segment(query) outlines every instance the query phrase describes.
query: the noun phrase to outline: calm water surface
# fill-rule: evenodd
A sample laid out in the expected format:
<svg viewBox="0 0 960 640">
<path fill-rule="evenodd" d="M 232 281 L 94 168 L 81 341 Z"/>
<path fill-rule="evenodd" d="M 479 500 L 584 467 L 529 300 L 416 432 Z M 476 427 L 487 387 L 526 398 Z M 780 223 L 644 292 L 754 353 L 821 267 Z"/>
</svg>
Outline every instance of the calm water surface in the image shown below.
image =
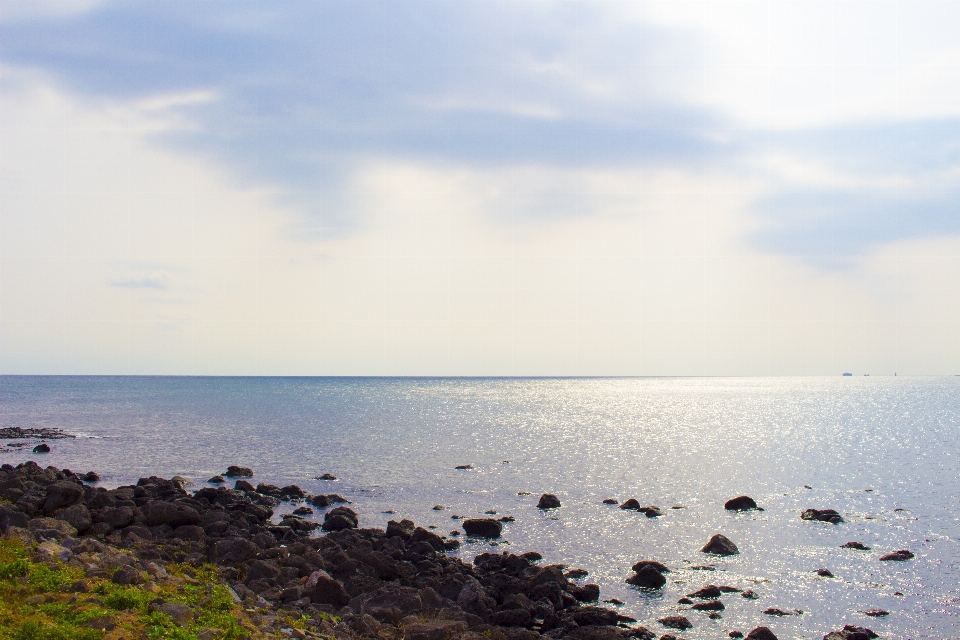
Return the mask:
<svg viewBox="0 0 960 640">
<path fill-rule="evenodd" d="M 0 377 L 0 426 L 57 427 L 84 437 L 52 442 L 52 453 L 5 452 L 0 461 L 15 464 L 27 459 L 80 471 L 97 470 L 105 487 L 131 483 L 143 475 L 184 475 L 198 484 L 234 463 L 254 468 L 257 482 L 299 485 L 312 493 L 339 493 L 352 500 L 364 526 L 384 526 L 389 518 L 407 517 L 446 534 L 459 525 L 450 515 L 478 516 L 489 510 L 514 517 L 497 549 L 541 551 L 547 562 L 586 568 L 606 598 L 620 598 L 623 612 L 659 632 L 658 617 L 677 611 L 677 598 L 710 582 L 752 589 L 762 597 L 754 602 L 729 594 L 722 620 L 689 611 L 694 626 L 685 638 L 725 638 L 730 630 L 769 625 L 780 638 L 818 638 L 848 622 L 868 626 L 888 638 L 959 638 L 960 622 L 960 378 L 560 379 L 407 379 L 111 377 L 4 377 Z M 623 583 L 634 561 L 651 558 L 675 568 L 662 594 L 647 596 Z M 710 534 L 727 534 L 742 552 L 721 560 L 698 553 Z M 665 515 L 655 520 L 600 503 L 610 497 L 660 506 Z M 800 521 L 799 512 L 806 507 L 838 509 L 848 521 L 838 526 Z M 751 495 L 766 511 L 746 514 L 725 513 L 722 502 L 741 493 Z M 534 507 L 542 492 L 557 493 L 564 507 L 545 514 Z M 913 550 L 917 559 L 903 563 L 878 561 L 880 554 L 901 548 Z M 760 612 L 769 607 L 803 610 L 802 615 L 774 619 Z M 853 539 L 872 546 L 871 553 L 838 548 Z M 459 552 L 468 559 L 490 546 L 471 542 Z M 886 619 L 869 618 L 861 612 L 875 607 L 891 611 Z M 312 480 L 326 471 L 341 478 L 335 482 Z M 818 568 L 829 568 L 836 578 L 816 577 Z M 473 464 L 473 471 L 454 470 L 460 464 Z M 714 571 L 688 569 L 712 564 Z"/>
</svg>

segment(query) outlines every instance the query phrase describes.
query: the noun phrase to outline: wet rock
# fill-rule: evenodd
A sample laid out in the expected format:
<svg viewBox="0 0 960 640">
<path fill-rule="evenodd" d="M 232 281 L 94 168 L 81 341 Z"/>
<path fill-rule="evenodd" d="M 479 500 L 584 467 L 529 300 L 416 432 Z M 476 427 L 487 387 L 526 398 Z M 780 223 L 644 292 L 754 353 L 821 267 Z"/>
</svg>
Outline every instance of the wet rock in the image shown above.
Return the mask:
<svg viewBox="0 0 960 640">
<path fill-rule="evenodd" d="M 759 595 L 752 590 L 746 590 L 741 593 L 741 597 L 752 600 L 759 599 Z"/>
<path fill-rule="evenodd" d="M 801 519 L 811 521 L 819 521 L 837 524 L 844 522 L 843 518 L 836 510 L 830 509 L 824 509 L 820 510 L 816 509 L 805 509 L 801 514 Z"/>
<path fill-rule="evenodd" d="M 350 501 L 343 497 L 337 494 L 329 494 L 326 496 L 330 503 L 350 504 Z"/>
<path fill-rule="evenodd" d="M 824 567 L 820 569 L 816 570 L 816 574 L 821 577 L 831 578 L 835 577 L 833 573 Z"/>
<path fill-rule="evenodd" d="M 754 629 L 747 634 L 746 640 L 778 640 L 777 636 L 768 628 L 764 626 L 761 626 Z"/>
<path fill-rule="evenodd" d="M 542 509 L 553 509 L 561 507 L 561 503 L 555 494 L 542 494 L 537 504 L 537 508 Z"/>
<path fill-rule="evenodd" d="M 860 542 L 856 541 L 852 541 L 841 545 L 841 548 L 845 548 L 858 550 L 867 551 L 871 550 L 871 547 L 867 546 Z"/>
<path fill-rule="evenodd" d="M 579 602 L 595 602 L 599 600 L 600 590 L 599 585 L 593 584 L 587 584 L 580 587 L 571 587 L 570 592 Z"/>
<path fill-rule="evenodd" d="M 652 564 L 643 564 L 640 569 L 632 576 L 627 578 L 626 582 L 635 586 L 646 589 L 660 589 L 666 584 L 666 580 L 660 571 L 655 568 Z"/>
<path fill-rule="evenodd" d="M 677 615 L 675 616 L 668 616 L 657 620 L 665 627 L 676 629 L 682 631 L 693 627 L 692 623 L 684 616 Z"/>
<path fill-rule="evenodd" d="M 213 484 L 222 484 L 226 482 L 224 478 L 225 477 L 219 476 L 221 475 L 216 475 L 212 477 L 206 482 Z"/>
<path fill-rule="evenodd" d="M 307 499 L 307 502 L 312 505 L 319 508 L 324 508 L 330 506 L 330 501 L 326 495 L 319 494 L 311 496 Z"/>
<path fill-rule="evenodd" d="M 338 480 L 336 476 L 330 473 L 325 473 L 321 475 L 314 478 L 320 480 L 333 481 Z"/>
<path fill-rule="evenodd" d="M 690 607 L 692 610 L 705 611 L 718 611 L 723 610 L 726 608 L 720 600 L 710 600 L 708 601 L 694 604 Z"/>
<path fill-rule="evenodd" d="M 889 615 L 889 612 L 885 610 L 877 608 L 869 609 L 870 610 L 863 611 L 864 614 L 871 617 L 884 617 Z"/>
<path fill-rule="evenodd" d="M 842 630 L 832 631 L 824 636 L 822 640 L 872 640 L 879 637 L 878 635 L 868 628 L 852 625 L 845 625 Z"/>
<path fill-rule="evenodd" d="M 770 607 L 772 608 L 765 609 L 762 613 L 773 616 L 780 617 L 787 616 L 800 615 L 804 612 L 801 610 L 784 610 L 774 607 Z"/>
<path fill-rule="evenodd" d="M 237 480 L 234 485 L 234 490 L 248 492 L 255 492 L 256 488 L 249 482 L 245 480 Z"/>
<path fill-rule="evenodd" d="M 100 476 L 93 471 L 89 471 L 86 473 L 78 476 L 83 482 L 90 483 L 95 483 L 100 480 Z"/>
<path fill-rule="evenodd" d="M 737 630 L 733 630 L 728 633 L 728 637 L 736 639 L 743 638 L 744 634 L 740 631 Z"/>
<path fill-rule="evenodd" d="M 325 518 L 322 527 L 324 531 L 341 531 L 347 529 L 354 529 L 358 527 L 359 523 L 357 513 L 350 508 L 341 506 L 333 509 L 325 514 Z"/>
<path fill-rule="evenodd" d="M 634 572 L 638 572 L 645 566 L 650 566 L 656 570 L 661 573 L 670 572 L 667 566 L 659 562 L 651 560 L 641 560 L 634 564 L 631 568 Z"/>
<path fill-rule="evenodd" d="M 639 510 L 641 506 L 636 498 L 629 498 L 621 504 L 619 506 L 620 509 L 629 510 Z"/>
<path fill-rule="evenodd" d="M 694 598 L 709 599 L 713 599 L 721 597 L 722 593 L 721 589 L 715 585 L 711 584 L 703 587 L 691 593 L 687 594 L 687 597 Z"/>
<path fill-rule="evenodd" d="M 519 556 L 531 562 L 536 562 L 543 559 L 543 556 L 539 552 L 533 551 L 523 553 Z"/>
<path fill-rule="evenodd" d="M 495 519 L 483 518 L 469 519 L 463 521 L 462 526 L 466 534 L 473 537 L 492 538 L 497 538 L 501 536 L 502 532 L 502 523 Z"/>
<path fill-rule="evenodd" d="M 567 571 L 564 575 L 569 579 L 576 580 L 587 576 L 590 573 L 584 569 L 577 568 Z"/>
<path fill-rule="evenodd" d="M 293 512 L 294 515 L 305 516 L 314 514 L 313 508 L 302 506 L 297 508 Z"/>
<path fill-rule="evenodd" d="M 253 471 L 249 468 L 231 465 L 223 475 L 229 478 L 246 478 L 253 477 Z"/>
<path fill-rule="evenodd" d="M 745 496 L 739 496 L 727 501 L 724 505 L 724 509 L 734 511 L 754 510 L 758 509 L 757 503 L 751 497 L 743 495 Z"/>
<path fill-rule="evenodd" d="M 465 464 L 463 465 L 459 465 L 455 466 L 456 471 L 457 470 L 469 470 L 473 469 L 473 468 L 472 464 Z"/>
<path fill-rule="evenodd" d="M 609 498 L 602 501 L 602 504 L 613 505 L 614 505 L 618 504 L 618 500 L 613 498 Z"/>
<path fill-rule="evenodd" d="M 740 553 L 737 546 L 730 540 L 721 534 L 715 534 L 710 539 L 706 545 L 701 550 L 702 553 L 724 556 L 732 555 Z"/>
<path fill-rule="evenodd" d="M 280 490 L 279 497 L 284 500 L 303 500 L 306 496 L 305 492 L 297 485 L 289 485 L 281 488 Z"/>
<path fill-rule="evenodd" d="M 899 550 L 888 554 L 883 555 L 878 559 L 881 561 L 904 561 L 909 560 L 915 557 L 913 553 L 908 550 Z"/>
<path fill-rule="evenodd" d="M 446 509 L 447 508 L 443 505 L 438 504 L 433 507 L 433 510 L 437 511 L 441 511 Z"/>
<path fill-rule="evenodd" d="M 77 483 L 66 481 L 60 481 L 49 485 L 47 488 L 47 497 L 43 505 L 43 510 L 46 515 L 54 515 L 58 510 L 75 504 L 81 501 L 84 495 L 83 486 Z"/>
<path fill-rule="evenodd" d="M 659 517 L 663 515 L 659 508 L 653 504 L 648 506 L 641 507 L 637 510 L 647 516 L 645 517 L 652 518 Z"/>
<path fill-rule="evenodd" d="M 45 443 L 40 443 L 33 448 L 33 453 L 50 453 L 50 446 Z"/>
</svg>

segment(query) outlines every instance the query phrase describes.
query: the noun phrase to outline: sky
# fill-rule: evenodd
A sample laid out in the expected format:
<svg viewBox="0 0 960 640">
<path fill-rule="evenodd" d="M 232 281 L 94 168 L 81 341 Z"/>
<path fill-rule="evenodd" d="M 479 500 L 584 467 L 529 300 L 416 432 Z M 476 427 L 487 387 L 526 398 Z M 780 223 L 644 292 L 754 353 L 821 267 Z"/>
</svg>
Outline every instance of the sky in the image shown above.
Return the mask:
<svg viewBox="0 0 960 640">
<path fill-rule="evenodd" d="M 189 2 L 0 0 L 0 374 L 352 375 L 862 375 L 960 375 L 960 3 L 949 1 L 564 2 L 432 1 Z"/>
</svg>

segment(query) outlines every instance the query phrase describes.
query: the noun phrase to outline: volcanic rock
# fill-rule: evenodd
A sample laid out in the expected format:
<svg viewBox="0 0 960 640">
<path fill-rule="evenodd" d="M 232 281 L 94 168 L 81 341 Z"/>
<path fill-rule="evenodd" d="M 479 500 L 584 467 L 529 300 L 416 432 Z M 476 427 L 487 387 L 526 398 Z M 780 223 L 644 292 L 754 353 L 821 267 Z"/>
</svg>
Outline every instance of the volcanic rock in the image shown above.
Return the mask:
<svg viewBox="0 0 960 640">
<path fill-rule="evenodd" d="M 740 553 L 737 546 L 730 540 L 721 534 L 715 534 L 710 539 L 706 545 L 701 550 L 701 552 L 715 555 L 724 556 L 732 555 Z"/>
<path fill-rule="evenodd" d="M 482 519 L 468 519 L 463 521 L 462 526 L 466 534 L 473 537 L 492 538 L 497 538 L 501 536 L 502 532 L 502 523 L 495 519 L 484 518 Z"/>
<path fill-rule="evenodd" d="M 724 509 L 733 511 L 754 510 L 758 509 L 756 502 L 751 497 L 743 495 L 745 496 L 740 496 L 727 501 L 724 505 Z"/>
</svg>

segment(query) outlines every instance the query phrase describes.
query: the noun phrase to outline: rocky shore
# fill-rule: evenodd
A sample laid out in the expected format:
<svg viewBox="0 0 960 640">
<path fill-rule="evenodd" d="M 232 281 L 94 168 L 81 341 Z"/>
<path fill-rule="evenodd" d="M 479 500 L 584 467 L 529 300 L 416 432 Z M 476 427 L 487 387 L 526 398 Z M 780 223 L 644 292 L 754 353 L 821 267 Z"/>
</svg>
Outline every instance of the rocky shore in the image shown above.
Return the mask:
<svg viewBox="0 0 960 640">
<path fill-rule="evenodd" d="M 77 607 L 105 605 L 101 596 L 116 588 L 134 588 L 157 597 L 127 598 L 140 624 L 124 609 L 83 620 L 84 628 L 108 638 L 168 637 L 205 639 L 270 637 L 377 638 L 384 640 L 536 640 L 542 637 L 573 640 L 672 639 L 693 625 L 683 614 L 663 618 L 656 633 L 610 607 L 600 605 L 600 588 L 594 584 L 578 584 L 562 565 L 548 564 L 539 553 L 481 553 L 470 563 L 446 554 L 460 545 L 406 520 L 390 521 L 385 529 L 361 528 L 357 513 L 338 495 L 310 495 L 295 485 L 283 487 L 248 482 L 252 470 L 232 466 L 222 475 L 236 479 L 230 488 L 222 476 L 211 478 L 212 485 L 189 493 L 182 478 L 141 478 L 136 485 L 107 490 L 96 486 L 96 473 L 77 474 L 29 462 L 0 469 L 0 527 L 5 540 L 21 544 L 34 562 L 81 577 L 48 596 L 37 593 L 12 606 L 70 602 Z M 750 592 L 709 584 L 687 598 L 691 610 L 714 613 L 725 608 L 719 598 L 731 592 L 750 599 Z M 627 580 L 641 590 L 662 588 L 668 568 L 654 560 L 640 560 Z M 218 608 L 220 619 L 203 611 L 217 593 L 211 583 L 206 601 L 173 596 L 198 588 L 197 572 L 212 576 L 230 598 Z M 461 525 L 468 536 L 497 538 L 503 525 L 493 518 L 465 520 Z M 824 636 L 825 640 L 866 640 L 878 636 L 868 629 L 850 625 Z M 15 594 L 29 583 L 28 569 L 13 573 L 0 562 L 0 577 Z M 712 538 L 702 551 L 722 555 L 738 553 L 733 542 L 719 535 Z M 778 637 L 766 626 L 745 633 L 730 629 L 729 637 L 769 640 Z M 275 524 L 274 509 L 281 501 L 303 503 Z M 159 629 L 180 629 L 181 635 L 151 635 L 145 621 L 154 621 Z M 741 495 L 728 509 L 757 509 L 751 499 Z M 555 495 L 541 497 L 541 509 L 560 507 Z M 299 517 L 323 509 L 323 523 Z M 219 619 L 221 626 L 201 626 Z"/>
</svg>

